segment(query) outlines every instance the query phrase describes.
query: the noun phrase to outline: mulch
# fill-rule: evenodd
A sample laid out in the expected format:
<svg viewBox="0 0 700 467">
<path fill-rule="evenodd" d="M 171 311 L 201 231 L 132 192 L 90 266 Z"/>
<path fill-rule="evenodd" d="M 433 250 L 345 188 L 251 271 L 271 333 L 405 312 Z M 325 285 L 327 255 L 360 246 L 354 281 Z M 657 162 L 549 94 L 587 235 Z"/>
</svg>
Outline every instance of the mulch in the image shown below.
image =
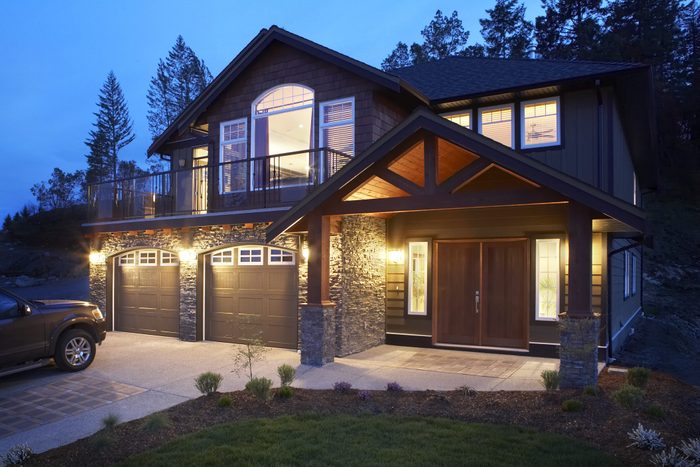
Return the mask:
<svg viewBox="0 0 700 467">
<path fill-rule="evenodd" d="M 624 374 L 604 371 L 599 378 L 600 393 L 596 396 L 583 395 L 581 391 L 561 391 L 557 393 L 504 391 L 466 394 L 462 391 L 427 391 L 392 393 L 384 391 L 362 391 L 370 394 L 369 400 L 362 400 L 355 389 L 345 395 L 331 390 L 316 390 L 296 389 L 290 399 L 273 398 L 268 401 L 260 401 L 244 390 L 226 394 L 232 399 L 231 407 L 219 407 L 217 403 L 222 394 L 215 394 L 188 401 L 163 411 L 172 424 L 155 432 L 144 429 L 144 419 L 130 421 L 67 445 L 41 454 L 34 458 L 30 465 L 72 466 L 81 465 L 112 465 L 136 454 L 159 447 L 177 437 L 222 423 L 261 418 L 306 414 L 333 415 L 389 414 L 393 415 L 443 417 L 467 422 L 516 425 L 564 435 L 587 442 L 614 456 L 627 465 L 648 465 L 649 452 L 630 447 L 627 433 L 639 423 L 659 431 L 669 446 L 688 438 L 700 436 L 700 390 L 664 374 L 654 373 L 645 389 L 644 405 L 636 409 L 623 408 L 612 400 L 611 393 L 624 384 Z M 581 412 L 563 412 L 561 402 L 571 398 L 582 400 L 584 408 Z M 662 407 L 665 417 L 659 420 L 645 413 L 645 408 L 652 404 Z"/>
</svg>

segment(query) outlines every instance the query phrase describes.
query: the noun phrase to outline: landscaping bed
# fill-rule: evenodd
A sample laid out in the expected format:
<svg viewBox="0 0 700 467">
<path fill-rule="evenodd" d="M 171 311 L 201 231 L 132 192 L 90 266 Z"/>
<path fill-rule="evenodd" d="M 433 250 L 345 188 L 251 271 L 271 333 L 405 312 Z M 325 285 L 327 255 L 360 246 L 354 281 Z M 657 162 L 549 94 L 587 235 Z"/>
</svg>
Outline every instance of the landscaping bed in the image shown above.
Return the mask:
<svg viewBox="0 0 700 467">
<path fill-rule="evenodd" d="M 612 393 L 624 385 L 625 375 L 606 371 L 600 376 L 598 395 L 585 395 L 581 391 L 541 392 L 471 392 L 463 389 L 445 392 L 428 391 L 414 392 L 362 391 L 362 398 L 356 390 L 346 392 L 294 389 L 293 395 L 288 399 L 273 398 L 268 401 L 259 400 L 247 391 L 228 393 L 232 404 L 220 407 L 221 394 L 213 394 L 183 403 L 150 417 L 121 424 L 71 444 L 43 453 L 32 460 L 31 465 L 108 465 L 121 462 L 134 455 L 158 448 L 180 436 L 201 431 L 222 423 L 300 415 L 307 416 L 348 416 L 437 417 L 475 423 L 522 426 L 541 432 L 563 435 L 594 446 L 613 456 L 625 465 L 648 465 L 649 452 L 630 447 L 627 433 L 640 423 L 659 432 L 669 446 L 700 434 L 700 391 L 665 375 L 654 373 L 647 384 L 642 402 L 634 408 L 625 408 L 613 400 Z M 576 399 L 583 403 L 582 411 L 568 412 L 562 411 L 562 401 Z M 517 450 L 517 446 L 504 445 L 508 448 Z M 430 439 L 425 438 L 422 443 L 429 443 Z"/>
</svg>

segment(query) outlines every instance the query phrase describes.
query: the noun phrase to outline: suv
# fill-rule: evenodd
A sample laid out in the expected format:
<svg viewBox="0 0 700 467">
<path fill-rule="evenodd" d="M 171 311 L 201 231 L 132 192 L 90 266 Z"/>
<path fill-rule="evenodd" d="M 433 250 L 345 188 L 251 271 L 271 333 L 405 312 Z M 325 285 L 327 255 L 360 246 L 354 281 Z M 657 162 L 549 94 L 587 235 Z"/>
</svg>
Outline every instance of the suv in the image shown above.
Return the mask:
<svg viewBox="0 0 700 467">
<path fill-rule="evenodd" d="M 57 366 L 63 371 L 78 371 L 87 368 L 93 361 L 96 351 L 96 344 L 100 344 L 106 338 L 106 322 L 102 313 L 96 305 L 87 302 L 63 300 L 26 300 L 7 290 L 0 288 L 0 376 L 46 365 L 53 358 Z"/>
</svg>

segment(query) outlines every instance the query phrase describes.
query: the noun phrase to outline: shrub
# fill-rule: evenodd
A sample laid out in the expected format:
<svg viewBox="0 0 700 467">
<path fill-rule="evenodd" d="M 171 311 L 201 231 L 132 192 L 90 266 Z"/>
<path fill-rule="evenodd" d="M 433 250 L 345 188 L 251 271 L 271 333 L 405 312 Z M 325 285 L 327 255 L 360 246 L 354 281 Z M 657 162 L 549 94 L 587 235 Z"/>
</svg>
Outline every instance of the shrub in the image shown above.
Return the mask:
<svg viewBox="0 0 700 467">
<path fill-rule="evenodd" d="M 395 382 L 391 382 L 387 384 L 387 392 L 391 392 L 398 393 L 403 392 L 403 388 L 402 387 L 399 383 Z"/>
<path fill-rule="evenodd" d="M 478 393 L 477 392 L 473 387 L 466 385 L 464 385 L 457 388 L 457 390 L 465 397 L 474 396 Z"/>
<path fill-rule="evenodd" d="M 283 387 L 291 385 L 295 378 L 296 372 L 295 368 L 287 364 L 283 364 L 278 367 L 277 371 L 280 379 L 281 385 Z"/>
<path fill-rule="evenodd" d="M 371 399 L 371 393 L 368 391 L 363 390 L 358 392 L 358 398 L 363 401 L 367 401 Z"/>
<path fill-rule="evenodd" d="M 689 458 L 698 462 L 700 462 L 700 438 L 694 438 L 682 442 L 679 448 L 682 452 L 685 455 Z"/>
<path fill-rule="evenodd" d="M 283 386 L 282 386 L 277 390 L 275 394 L 278 398 L 283 399 L 287 399 L 292 397 L 293 395 L 293 390 L 291 386 L 285 385 Z"/>
<path fill-rule="evenodd" d="M 642 367 L 635 367 L 628 370 L 626 379 L 628 384 L 640 388 L 644 388 L 648 381 L 651 372 L 649 369 Z"/>
<path fill-rule="evenodd" d="M 249 391 L 257 398 L 261 400 L 268 400 L 270 396 L 270 391 L 272 386 L 272 382 L 270 379 L 263 377 L 254 377 L 246 384 L 245 388 Z"/>
<path fill-rule="evenodd" d="M 334 384 L 333 389 L 336 392 L 345 394 L 350 392 L 352 388 L 352 387 L 351 383 L 343 381 L 339 381 Z"/>
<path fill-rule="evenodd" d="M 650 461 L 653 465 L 661 467 L 696 467 L 698 464 L 692 460 L 685 456 L 674 447 L 672 447 L 667 451 L 665 450 L 659 453 L 654 454 L 650 457 Z"/>
<path fill-rule="evenodd" d="M 553 391 L 557 390 L 559 386 L 560 380 L 559 372 L 555 370 L 544 370 L 541 374 L 542 384 L 546 391 Z"/>
<path fill-rule="evenodd" d="M 619 389 L 613 392 L 612 396 L 615 401 L 622 406 L 631 409 L 638 407 L 641 404 L 644 394 L 643 390 L 635 386 L 626 384 Z"/>
<path fill-rule="evenodd" d="M 650 417 L 659 420 L 665 418 L 665 411 L 660 405 L 656 404 L 651 404 L 644 409 L 644 413 Z"/>
<path fill-rule="evenodd" d="M 226 395 L 223 395 L 218 399 L 217 404 L 218 406 L 223 408 L 224 407 L 228 407 L 232 405 L 232 400 L 230 396 Z"/>
<path fill-rule="evenodd" d="M 569 399 L 567 400 L 566 400 L 562 403 L 561 407 L 564 412 L 579 412 L 579 411 L 583 410 L 583 404 L 581 401 L 574 399 Z"/>
<path fill-rule="evenodd" d="M 167 414 L 163 413 L 156 413 L 147 417 L 142 425 L 142 429 L 147 432 L 157 432 L 163 429 L 167 428 L 171 426 L 171 422 Z"/>
<path fill-rule="evenodd" d="M 662 438 L 658 432 L 652 429 L 646 429 L 640 422 L 638 426 L 627 434 L 629 439 L 632 440 L 631 446 L 637 447 L 641 449 L 652 450 L 659 450 L 664 448 L 665 444 Z"/>
<path fill-rule="evenodd" d="M 7 452 L 3 458 L 1 458 L 3 465 L 12 466 L 22 466 L 31 460 L 34 454 L 32 450 L 27 443 L 23 443 L 11 447 Z"/>
<path fill-rule="evenodd" d="M 89 440 L 89 444 L 91 448 L 98 451 L 110 448 L 115 444 L 115 440 L 113 436 L 110 432 L 105 431 L 101 431 L 92 436 Z"/>
<path fill-rule="evenodd" d="M 583 393 L 584 395 L 588 396 L 597 397 L 600 393 L 600 389 L 596 386 L 588 386 L 584 388 Z"/>
<path fill-rule="evenodd" d="M 263 344 L 262 338 L 258 337 L 248 341 L 244 346 L 237 346 L 237 350 L 234 359 L 234 371 L 238 376 L 243 371 L 248 377 L 250 382 L 254 377 L 253 367 L 255 363 L 264 360 L 267 349 Z"/>
<path fill-rule="evenodd" d="M 209 395 L 217 391 L 223 378 L 220 374 L 211 372 L 206 372 L 199 375 L 195 380 L 195 386 L 198 391 L 203 394 Z"/>
<path fill-rule="evenodd" d="M 110 430 L 114 428 L 118 424 L 120 420 L 118 415 L 111 413 L 110 413 L 101 420 L 103 428 L 103 429 Z"/>
</svg>

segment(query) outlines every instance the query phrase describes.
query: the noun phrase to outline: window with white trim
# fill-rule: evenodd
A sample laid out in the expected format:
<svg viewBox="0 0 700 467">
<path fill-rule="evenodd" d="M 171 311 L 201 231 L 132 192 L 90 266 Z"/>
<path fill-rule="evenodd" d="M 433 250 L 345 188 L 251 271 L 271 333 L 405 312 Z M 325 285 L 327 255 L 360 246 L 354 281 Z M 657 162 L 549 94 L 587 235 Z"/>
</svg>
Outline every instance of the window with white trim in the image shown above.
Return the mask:
<svg viewBox="0 0 700 467">
<path fill-rule="evenodd" d="M 268 253 L 268 265 L 284 265 L 295 264 L 294 253 L 286 250 L 273 248 L 269 248 Z"/>
<path fill-rule="evenodd" d="M 166 266 L 174 266 L 178 265 L 179 261 L 178 260 L 178 256 L 174 253 L 164 251 L 162 252 L 161 253 L 161 265 Z"/>
<path fill-rule="evenodd" d="M 233 249 L 229 248 L 230 249 L 221 250 L 217 252 L 211 254 L 211 258 L 210 261 L 213 266 L 220 265 L 234 265 L 234 260 Z"/>
<path fill-rule="evenodd" d="M 147 250 L 143 251 L 138 251 L 138 264 L 141 266 L 157 266 L 158 262 L 158 252 L 155 250 Z"/>
<path fill-rule="evenodd" d="M 637 294 L 637 257 L 635 253 L 631 253 L 631 295 L 634 296 Z"/>
<path fill-rule="evenodd" d="M 262 248 L 242 247 L 238 249 L 238 265 L 242 266 L 245 265 L 262 265 L 263 261 Z"/>
<path fill-rule="evenodd" d="M 354 97 L 320 103 L 320 118 L 319 122 L 320 134 L 320 147 L 332 149 L 350 156 L 354 156 L 354 122 L 355 118 L 354 111 Z"/>
<path fill-rule="evenodd" d="M 631 258 L 632 256 L 630 252 L 626 250 L 623 257 L 623 279 L 624 283 L 623 288 L 623 298 L 626 299 L 630 297 L 631 293 L 631 282 L 632 284 L 631 275 Z"/>
<path fill-rule="evenodd" d="M 408 242 L 408 309 L 407 311 L 409 315 L 427 315 L 427 302 L 428 298 L 427 294 L 428 286 L 428 241 Z"/>
<path fill-rule="evenodd" d="M 561 144 L 560 133 L 560 102 L 558 97 L 542 99 L 532 101 L 521 102 L 521 145 L 522 149 L 552 146 Z"/>
<path fill-rule="evenodd" d="M 246 185 L 247 168 L 245 163 L 241 162 L 247 159 L 247 122 L 245 118 L 236 120 L 224 122 L 220 124 L 220 169 L 220 193 L 225 193 L 245 191 Z"/>
<path fill-rule="evenodd" d="M 633 189 L 632 196 L 633 204 L 638 207 L 638 197 L 639 189 L 638 180 L 636 174 L 637 173 L 633 171 Z"/>
<path fill-rule="evenodd" d="M 469 111 L 456 113 L 446 114 L 443 115 L 444 118 L 455 123 L 468 129 L 472 129 L 472 112 L 470 109 Z"/>
<path fill-rule="evenodd" d="M 547 239 L 536 239 L 536 265 L 535 278 L 536 282 L 535 291 L 535 296 L 536 320 L 553 321 L 558 319 L 560 308 L 560 239 L 556 238 L 549 238 Z"/>
<path fill-rule="evenodd" d="M 131 265 L 135 265 L 136 263 L 136 256 L 135 252 L 130 252 L 132 253 L 127 253 L 120 256 L 118 260 L 118 264 L 121 266 Z"/>
<path fill-rule="evenodd" d="M 491 107 L 479 109 L 479 133 L 510 148 L 514 148 L 513 106 L 512 104 L 504 106 Z"/>
</svg>

